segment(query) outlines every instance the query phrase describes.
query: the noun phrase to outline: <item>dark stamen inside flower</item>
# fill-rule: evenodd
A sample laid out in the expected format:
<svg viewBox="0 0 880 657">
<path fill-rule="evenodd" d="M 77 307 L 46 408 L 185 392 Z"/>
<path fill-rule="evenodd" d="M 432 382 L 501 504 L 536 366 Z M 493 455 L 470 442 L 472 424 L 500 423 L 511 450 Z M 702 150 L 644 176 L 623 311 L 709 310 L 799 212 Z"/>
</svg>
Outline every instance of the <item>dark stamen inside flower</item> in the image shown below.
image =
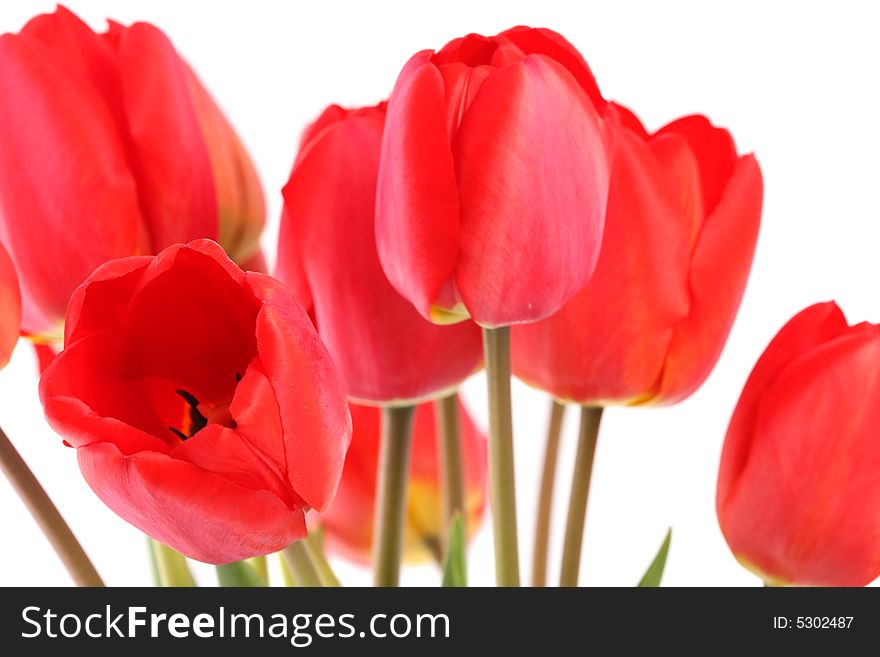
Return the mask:
<svg viewBox="0 0 880 657">
<path fill-rule="evenodd" d="M 172 427 L 168 428 L 184 441 L 193 436 L 208 425 L 208 420 L 199 410 L 199 401 L 194 395 L 185 390 L 180 389 L 176 389 L 175 393 L 182 397 L 189 406 L 189 433 L 187 434 Z"/>
<path fill-rule="evenodd" d="M 238 383 L 242 380 L 242 376 L 240 373 L 236 372 L 235 375 L 235 379 L 236 383 Z"/>
<path fill-rule="evenodd" d="M 183 441 L 185 441 L 191 436 L 188 436 L 179 430 L 173 427 L 168 427 L 170 431 L 174 433 L 177 436 Z"/>
</svg>

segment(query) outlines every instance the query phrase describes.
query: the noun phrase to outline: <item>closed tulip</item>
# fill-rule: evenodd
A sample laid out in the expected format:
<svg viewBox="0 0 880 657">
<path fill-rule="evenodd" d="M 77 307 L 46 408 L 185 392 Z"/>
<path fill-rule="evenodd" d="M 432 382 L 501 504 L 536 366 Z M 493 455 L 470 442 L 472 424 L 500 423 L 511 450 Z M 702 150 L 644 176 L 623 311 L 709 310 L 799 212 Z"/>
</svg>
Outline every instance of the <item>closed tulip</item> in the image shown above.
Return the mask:
<svg viewBox="0 0 880 657">
<path fill-rule="evenodd" d="M 8 362 L 19 335 L 21 315 L 21 301 L 16 274 L 11 261 L 2 244 L 0 244 L 0 370 L 4 367 Z"/>
<path fill-rule="evenodd" d="M 49 423 L 76 450 L 80 468 L 88 484 L 109 508 L 152 537 L 192 558 L 211 563 L 224 563 L 276 551 L 306 534 L 305 511 L 327 509 L 337 487 L 350 437 L 350 419 L 343 390 L 329 356 L 312 327 L 311 321 L 286 287 L 270 277 L 237 268 L 216 243 L 204 240 L 167 248 L 157 256 L 130 257 L 111 261 L 98 268 L 73 294 L 65 323 L 65 348 L 43 374 L 39 391 Z"/>
<path fill-rule="evenodd" d="M 722 453 L 717 490 L 717 510 L 720 527 L 733 553 L 742 564 L 772 584 L 827 586 L 862 586 L 880 576 L 880 360 L 880 326 L 863 323 L 850 327 L 834 302 L 811 306 L 791 319 L 773 339 L 753 369 L 731 419 Z"/>
<path fill-rule="evenodd" d="M 264 217 L 263 200 L 256 174 L 241 144 L 210 96 L 161 31 L 145 22 L 126 27 L 111 22 L 107 33 L 98 34 L 61 6 L 54 14 L 35 17 L 17 34 L 0 35 L 0 175 L 0 235 L 18 269 L 23 298 L 24 330 L 33 334 L 56 335 L 72 291 L 99 265 L 112 258 L 157 252 L 171 244 L 202 238 L 217 239 L 238 263 L 255 256 Z"/>
<path fill-rule="evenodd" d="M 434 396 L 457 385 L 478 367 L 482 355 L 480 331 L 471 321 L 454 326 L 436 326 L 422 317 L 390 284 L 381 267 L 375 245 L 375 193 L 385 111 L 384 105 L 348 111 L 331 105 L 307 131 L 284 194 L 284 207 L 278 251 L 278 276 L 292 287 L 301 301 L 311 311 L 320 334 L 336 363 L 350 398 L 370 403 L 404 402 Z"/>
<path fill-rule="evenodd" d="M 320 516 L 329 548 L 356 562 L 368 564 L 370 560 L 373 528 L 373 515 L 380 443 L 380 411 L 376 408 L 351 404 L 350 409 L 353 423 L 352 442 L 346 458 L 342 477 L 336 497 L 327 511 Z M 404 541 L 404 559 L 414 562 L 438 556 L 443 539 L 442 509 L 435 423 L 435 410 L 433 402 L 420 404 L 415 413 Z M 463 405 L 459 403 L 461 446 L 464 474 L 466 522 L 469 535 L 473 535 L 481 520 L 486 500 L 487 460 L 485 438 L 474 424 Z"/>
<path fill-rule="evenodd" d="M 514 327 L 512 331 L 513 373 L 562 400 L 591 405 L 673 403 L 691 394 L 707 377 L 718 358 L 737 312 L 751 265 L 759 227 L 762 201 L 762 177 L 754 155 L 738 155 L 731 135 L 701 116 L 687 116 L 649 134 L 629 110 L 609 103 L 605 114 L 613 140 L 612 169 L 603 247 L 592 280 L 554 316 L 534 324 Z"/>
<path fill-rule="evenodd" d="M 608 183 L 605 135 L 591 97 L 595 85 L 581 56 L 562 36 L 545 29 L 517 28 L 490 38 L 474 34 L 452 41 L 439 51 L 419 51 L 403 68 L 389 101 L 378 184 L 376 231 L 380 259 L 391 283 L 425 317 L 441 324 L 471 318 L 481 326 L 491 328 L 543 319 L 556 311 L 589 281 L 599 251 Z"/>
</svg>

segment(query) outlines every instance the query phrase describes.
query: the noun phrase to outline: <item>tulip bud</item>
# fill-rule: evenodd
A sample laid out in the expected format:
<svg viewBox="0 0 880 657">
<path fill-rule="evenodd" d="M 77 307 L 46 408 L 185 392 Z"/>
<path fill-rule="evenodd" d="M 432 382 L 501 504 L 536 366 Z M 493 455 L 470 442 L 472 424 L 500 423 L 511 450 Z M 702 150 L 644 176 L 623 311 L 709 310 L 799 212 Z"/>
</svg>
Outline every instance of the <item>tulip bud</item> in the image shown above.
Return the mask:
<svg viewBox="0 0 880 657">
<path fill-rule="evenodd" d="M 329 548 L 356 562 L 368 564 L 370 560 L 380 440 L 380 412 L 378 408 L 351 404 L 350 409 L 353 423 L 352 442 L 346 458 L 342 477 L 336 497 L 327 511 L 320 516 Z M 417 407 L 414 422 L 404 542 L 404 558 L 412 562 L 436 558 L 443 541 L 442 505 L 438 465 L 434 403 L 423 403 Z M 465 489 L 466 524 L 470 537 L 474 534 L 481 521 L 486 500 L 487 460 L 485 436 L 477 429 L 463 405 L 459 403 L 462 457 Z"/>
<path fill-rule="evenodd" d="M 215 242 L 201 240 L 164 249 L 159 255 L 117 259 L 100 266 L 73 294 L 66 319 L 64 349 L 42 375 L 40 393 L 48 422 L 76 450 L 80 468 L 87 482 L 108 507 L 150 536 L 192 558 L 211 563 L 225 563 L 277 551 L 306 534 L 305 514 L 308 509 L 326 510 L 336 491 L 350 437 L 351 424 L 344 393 L 332 363 L 309 319 L 288 288 L 268 276 L 239 269 Z"/>
<path fill-rule="evenodd" d="M 471 321 L 452 326 L 436 326 L 422 317 L 391 285 L 381 267 L 375 244 L 375 194 L 385 110 L 384 104 L 349 111 L 331 105 L 307 131 L 284 193 L 284 207 L 278 249 L 278 277 L 292 287 L 302 303 L 312 312 L 318 331 L 336 362 L 350 398 L 374 404 L 417 400 L 436 396 L 454 387 L 479 367 L 482 354 L 480 330 Z"/>
<path fill-rule="evenodd" d="M 729 425 L 720 463 L 717 493 L 718 522 L 732 552 L 741 563 L 772 584 L 824 586 L 862 586 L 880 576 L 880 376 L 880 326 L 863 323 L 850 327 L 835 303 L 821 303 L 803 310 L 782 328 L 759 359 L 745 385 Z"/>
<path fill-rule="evenodd" d="M 553 314 L 588 281 L 598 257 L 608 185 L 608 170 L 605 136 L 592 96 L 599 96 L 584 60 L 566 40 L 549 30 L 518 28 L 490 38 L 472 34 L 451 42 L 438 52 L 422 51 L 413 56 L 402 70 L 389 100 L 378 181 L 376 231 L 380 259 L 391 283 L 423 316 L 441 324 L 471 318 L 484 328 L 538 320 Z"/>
<path fill-rule="evenodd" d="M 165 35 L 154 26 L 140 22 L 126 28 L 112 21 L 106 34 L 98 34 L 61 6 L 55 13 L 35 17 L 17 34 L 0 35 L 0 131 L 0 235 L 18 269 L 23 301 L 23 331 L 49 338 L 57 337 L 71 293 L 97 266 L 112 258 L 157 252 L 170 245 L 200 238 L 218 239 L 239 262 L 254 255 L 263 219 L 262 198 L 252 165 L 225 119 Z"/>
<path fill-rule="evenodd" d="M 12 262 L 1 242 L 0 244 L 0 370 L 4 367 L 8 362 L 19 335 L 21 315 L 21 302 L 16 274 Z"/>
<path fill-rule="evenodd" d="M 697 115 L 676 120 L 651 136 L 631 112 L 613 103 L 606 107 L 607 125 L 612 136 L 613 154 L 604 241 L 595 272 L 589 283 L 553 317 L 537 323 L 512 328 L 513 372 L 526 382 L 547 391 L 559 399 L 588 405 L 674 403 L 690 395 L 705 380 L 719 357 L 740 304 L 753 257 L 760 220 L 762 197 L 762 175 L 753 155 L 738 156 L 730 134 Z"/>
</svg>

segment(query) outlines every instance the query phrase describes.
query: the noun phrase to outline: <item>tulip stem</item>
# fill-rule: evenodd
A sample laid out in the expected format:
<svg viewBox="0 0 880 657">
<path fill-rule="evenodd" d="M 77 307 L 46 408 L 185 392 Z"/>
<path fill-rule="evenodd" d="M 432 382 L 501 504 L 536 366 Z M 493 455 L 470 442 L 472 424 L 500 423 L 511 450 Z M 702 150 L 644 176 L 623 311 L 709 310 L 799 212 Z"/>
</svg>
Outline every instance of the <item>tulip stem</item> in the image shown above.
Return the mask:
<svg viewBox="0 0 880 657">
<path fill-rule="evenodd" d="M 462 520 L 464 534 L 466 530 L 464 524 L 466 519 L 465 510 L 464 479 L 461 445 L 460 422 L 458 407 L 458 395 L 454 393 L 435 402 L 437 414 L 438 458 L 442 495 L 443 522 L 441 540 L 444 555 L 454 516 L 459 513 Z"/>
<path fill-rule="evenodd" d="M 382 412 L 382 431 L 377 483 L 373 541 L 374 582 L 376 586 L 393 587 L 398 585 L 403 545 L 412 430 L 415 406 L 401 406 L 397 407 L 383 407 Z"/>
<path fill-rule="evenodd" d="M 493 524 L 496 570 L 496 581 L 498 586 L 516 587 L 520 585 L 516 506 L 515 477 L 510 380 L 510 327 L 492 329 L 483 328 L 483 338 L 488 389 L 489 417 L 489 456 L 490 496 Z"/>
<path fill-rule="evenodd" d="M 307 549 L 310 557 L 319 575 L 323 586 L 328 587 L 340 587 L 341 584 L 326 557 L 323 542 L 323 537 L 320 528 L 311 531 L 305 540 Z"/>
<path fill-rule="evenodd" d="M 149 545 L 155 566 L 158 585 L 162 587 L 196 587 L 185 557 L 178 552 L 149 537 Z"/>
<path fill-rule="evenodd" d="M 61 559 L 77 586 L 102 587 L 104 583 L 73 533 L 45 491 L 4 432 L 0 428 L 0 466 L 39 525 Z"/>
<path fill-rule="evenodd" d="M 560 583 L 561 587 L 577 587 L 588 498 L 595 451 L 603 408 L 582 406 L 581 411 L 579 434 L 568 511 L 563 550 Z"/>
<path fill-rule="evenodd" d="M 319 573 L 312 559 L 312 556 L 305 539 L 301 539 L 290 544 L 282 552 L 284 560 L 297 586 L 308 587 L 321 587 L 323 584 Z"/>
<path fill-rule="evenodd" d="M 546 587 L 546 574 L 551 514 L 561 432 L 566 406 L 556 400 L 552 400 L 549 426 L 547 435 L 539 497 L 536 524 L 534 544 L 532 574 L 532 586 L 537 587 Z"/>
</svg>

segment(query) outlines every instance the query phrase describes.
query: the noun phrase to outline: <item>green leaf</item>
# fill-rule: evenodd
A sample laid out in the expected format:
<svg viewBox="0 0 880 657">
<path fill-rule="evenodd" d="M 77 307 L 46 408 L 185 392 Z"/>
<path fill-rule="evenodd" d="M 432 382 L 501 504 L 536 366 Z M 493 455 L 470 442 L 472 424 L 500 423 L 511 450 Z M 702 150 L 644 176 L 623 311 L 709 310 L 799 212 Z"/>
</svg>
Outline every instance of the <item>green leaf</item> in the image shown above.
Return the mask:
<svg viewBox="0 0 880 657">
<path fill-rule="evenodd" d="M 638 585 L 638 587 L 659 587 L 661 582 L 666 562 L 671 541 L 672 529 L 670 528 L 667 532 L 666 536 L 657 554 Z"/>
<path fill-rule="evenodd" d="M 245 561 L 240 561 L 228 564 L 216 566 L 219 585 L 222 587 L 265 587 L 266 583 L 262 578 L 254 567 Z"/>
<path fill-rule="evenodd" d="M 446 553 L 444 562 L 442 583 L 443 587 L 467 587 L 466 551 L 463 520 L 460 514 L 456 513 L 452 520 L 448 540 L 446 546 Z"/>
</svg>

